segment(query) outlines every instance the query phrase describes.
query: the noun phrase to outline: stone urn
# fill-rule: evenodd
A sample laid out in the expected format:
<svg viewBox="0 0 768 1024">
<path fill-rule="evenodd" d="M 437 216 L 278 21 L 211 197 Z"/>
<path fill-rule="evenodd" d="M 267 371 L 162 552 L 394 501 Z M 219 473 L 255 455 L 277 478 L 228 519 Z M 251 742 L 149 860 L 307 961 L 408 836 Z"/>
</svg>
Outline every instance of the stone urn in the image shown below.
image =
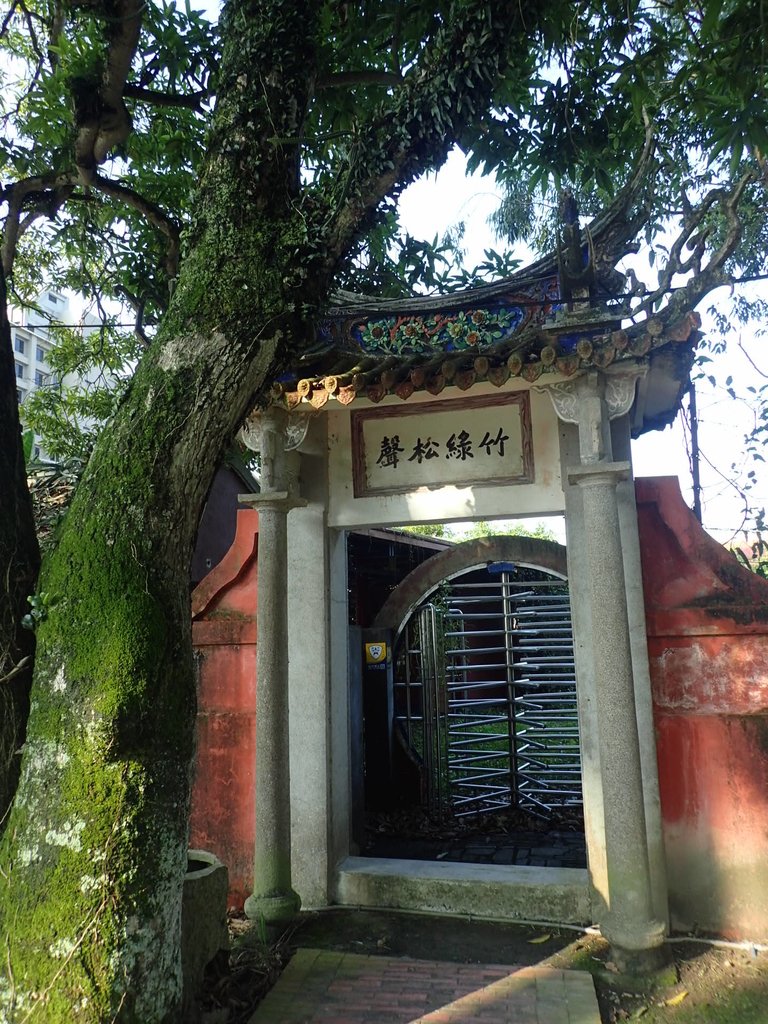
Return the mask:
<svg viewBox="0 0 768 1024">
<path fill-rule="evenodd" d="M 184 878 L 181 916 L 182 934 L 183 1020 L 191 1022 L 199 1019 L 198 1001 L 206 967 L 220 951 L 229 949 L 227 918 L 228 870 L 214 854 L 201 850 L 188 850 L 187 873 Z"/>
</svg>

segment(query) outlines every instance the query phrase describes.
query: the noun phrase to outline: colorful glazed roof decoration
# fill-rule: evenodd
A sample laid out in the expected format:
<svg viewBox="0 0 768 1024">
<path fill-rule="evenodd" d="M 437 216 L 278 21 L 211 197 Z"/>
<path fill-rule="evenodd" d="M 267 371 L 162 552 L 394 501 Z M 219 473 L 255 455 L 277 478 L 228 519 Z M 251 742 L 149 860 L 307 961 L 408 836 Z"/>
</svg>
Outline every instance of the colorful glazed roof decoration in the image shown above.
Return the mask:
<svg viewBox="0 0 768 1024">
<path fill-rule="evenodd" d="M 418 297 L 401 300 L 382 300 L 341 292 L 317 329 L 316 344 L 273 385 L 272 399 L 291 409 L 307 403 L 316 410 L 333 400 L 347 406 L 358 397 L 377 403 L 390 394 L 406 400 L 417 390 L 438 396 L 446 387 L 466 391 L 481 381 L 500 387 L 515 377 L 531 383 L 554 374 L 567 378 L 592 368 L 604 369 L 617 362 L 642 362 L 648 369 L 642 389 L 647 399 L 646 411 L 634 424 L 635 434 L 672 420 L 689 378 L 700 322 L 688 294 L 674 294 L 661 304 L 634 279 L 615 270 L 618 261 L 638 247 L 632 242 L 646 219 L 632 185 L 587 229 L 581 230 L 573 197 L 565 193 L 561 204 L 562 224 L 556 252 L 506 280 L 443 297 Z"/>
<path fill-rule="evenodd" d="M 532 384 L 545 374 L 558 373 L 567 378 L 591 366 L 603 369 L 620 359 L 642 359 L 671 345 L 680 346 L 682 359 L 674 359 L 679 378 L 687 377 L 700 323 L 698 314 L 689 312 L 669 326 L 659 319 L 623 330 L 621 310 L 588 308 L 589 316 L 565 313 L 558 302 L 522 306 L 511 301 L 494 306 L 472 305 L 463 310 L 423 315 L 403 312 L 363 319 L 352 317 L 337 321 L 325 333 L 332 341 L 296 367 L 273 387 L 273 397 L 292 409 L 304 401 L 319 409 L 331 398 L 346 406 L 359 396 L 378 403 L 389 393 L 406 400 L 418 389 L 437 396 L 449 385 L 464 391 L 485 380 L 499 387 L 516 376 Z"/>
</svg>

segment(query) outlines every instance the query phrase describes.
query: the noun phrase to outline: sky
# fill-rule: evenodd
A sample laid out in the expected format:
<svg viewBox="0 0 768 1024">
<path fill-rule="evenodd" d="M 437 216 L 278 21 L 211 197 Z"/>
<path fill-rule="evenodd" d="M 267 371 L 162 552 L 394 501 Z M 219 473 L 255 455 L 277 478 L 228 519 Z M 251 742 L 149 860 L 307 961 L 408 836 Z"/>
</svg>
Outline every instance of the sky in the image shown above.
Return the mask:
<svg viewBox="0 0 768 1024">
<path fill-rule="evenodd" d="M 768 373 L 768 359 L 760 360 L 760 339 L 754 331 L 736 327 L 728 337 L 724 354 L 711 356 L 712 361 L 693 371 L 702 377 L 696 382 L 701 459 L 703 525 L 720 543 L 743 539 L 744 503 L 732 481 L 744 480 L 749 469 L 756 473 L 756 483 L 748 495 L 750 503 L 768 510 L 768 469 L 764 463 L 750 461 L 745 454 L 744 435 L 755 423 L 755 408 L 746 387 L 763 384 L 754 365 Z M 465 222 L 466 266 L 471 268 L 482 262 L 485 248 L 503 249 L 503 244 L 496 240 L 486 221 L 501 199 L 492 179 L 466 176 L 464 157 L 455 149 L 440 172 L 420 179 L 406 190 L 400 200 L 402 223 L 413 236 L 429 240 L 460 220 Z M 693 503 L 688 436 L 680 415 L 673 426 L 661 431 L 652 431 L 633 443 L 634 476 L 677 475 L 686 501 Z M 720 289 L 702 304 L 702 332 L 719 340 L 705 307 L 717 303 L 724 307 L 729 289 Z M 730 376 L 736 399 L 729 395 L 724 381 Z M 763 298 L 768 296 L 768 282 L 762 282 Z M 639 279 L 648 281 L 649 274 L 638 270 Z M 754 296 L 759 286 L 752 285 Z M 523 259 L 530 254 L 520 251 Z"/>
</svg>

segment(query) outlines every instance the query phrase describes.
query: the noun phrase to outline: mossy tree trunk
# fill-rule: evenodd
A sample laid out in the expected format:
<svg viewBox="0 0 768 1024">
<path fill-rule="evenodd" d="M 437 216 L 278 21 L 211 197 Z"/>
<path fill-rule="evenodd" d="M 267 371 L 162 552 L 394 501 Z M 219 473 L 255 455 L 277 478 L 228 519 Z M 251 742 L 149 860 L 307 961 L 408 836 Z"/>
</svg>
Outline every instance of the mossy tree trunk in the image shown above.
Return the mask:
<svg viewBox="0 0 768 1024">
<path fill-rule="evenodd" d="M 18 781 L 20 752 L 24 739 L 29 702 L 35 644 L 34 634 L 21 626 L 22 617 L 30 610 L 27 599 L 35 590 L 40 560 L 30 495 L 28 490 L 16 391 L 16 382 L 11 330 L 7 313 L 7 296 L 4 272 L 0 264 L 0 437 L 10 439 L 10 443 L 0 445 L 0 607 L 0 834 L 4 830 L 8 810 Z"/>
<path fill-rule="evenodd" d="M 311 51 L 293 44 L 269 87 L 251 70 L 263 65 L 263 53 L 247 53 L 248 41 L 241 32 L 229 55 L 229 96 L 223 83 L 209 166 L 200 186 L 192 244 L 160 334 L 139 366 L 129 392 L 79 484 L 54 553 L 47 561 L 39 587 L 58 601 L 39 628 L 33 698 L 19 790 L 5 835 L 0 886 L 5 977 L 0 982 L 0 1020 L 21 1021 L 36 1006 L 32 1020 L 154 1022 L 174 1018 L 180 995 L 179 924 L 181 884 L 185 868 L 195 697 L 189 604 L 189 565 L 199 512 L 218 459 L 288 340 L 302 335 L 297 284 L 286 275 L 297 249 L 297 158 L 246 129 L 248 113 L 275 131 L 274 116 L 287 111 L 279 130 L 286 137 L 295 136 L 306 100 Z M 300 41 L 313 17 L 308 10 L 284 29 Z M 261 109 L 270 100 L 275 108 L 271 125 Z M 268 45 L 263 28 L 252 45 Z"/>
<path fill-rule="evenodd" d="M 187 573 L 199 512 L 219 457 L 256 396 L 281 363 L 310 339 L 312 314 L 327 298 L 334 269 L 383 197 L 444 158 L 463 126 L 462 101 L 484 108 L 512 40 L 526 39 L 521 5 L 463 1 L 438 33 L 422 77 L 403 89 L 372 122 L 368 145 L 355 148 L 335 187 L 322 192 L 300 184 L 299 138 L 312 92 L 323 4 L 233 0 L 225 11 L 218 103 L 185 257 L 169 312 L 80 482 L 55 551 L 44 568 L 40 588 L 58 599 L 38 631 L 37 666 L 20 785 L 0 855 L 0 962 L 0 1021 L 176 1021 L 180 994 L 179 919 L 185 857 L 195 704 Z"/>
</svg>

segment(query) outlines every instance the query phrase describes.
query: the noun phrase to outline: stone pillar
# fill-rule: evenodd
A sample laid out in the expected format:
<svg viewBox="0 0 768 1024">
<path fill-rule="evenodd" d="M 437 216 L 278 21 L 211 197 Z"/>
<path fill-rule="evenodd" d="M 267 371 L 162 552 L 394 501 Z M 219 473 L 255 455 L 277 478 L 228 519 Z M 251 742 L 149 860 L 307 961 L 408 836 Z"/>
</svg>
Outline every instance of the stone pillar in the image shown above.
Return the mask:
<svg viewBox="0 0 768 1024">
<path fill-rule="evenodd" d="M 256 825 L 253 893 L 245 902 L 246 916 L 272 924 L 290 919 L 299 909 L 300 899 L 292 889 L 291 862 L 290 785 L 288 711 L 287 535 L 287 513 L 302 503 L 296 496 L 297 487 L 285 448 L 287 412 L 270 408 L 261 414 L 259 443 L 262 491 L 258 494 L 241 496 L 240 501 L 259 511 L 257 640 L 256 757 Z"/>
<path fill-rule="evenodd" d="M 634 481 L 631 477 L 617 487 L 622 544 L 635 689 L 635 698 L 642 769 L 647 841 L 655 918 L 669 925 L 669 903 L 666 864 L 662 823 L 652 689 L 650 675 L 638 518 Z M 630 424 L 628 414 L 611 420 L 613 461 L 631 461 Z"/>
<path fill-rule="evenodd" d="M 295 509 L 288 517 L 288 608 L 290 653 L 289 664 L 289 697 L 291 781 L 292 876 L 294 886 L 301 895 L 303 908 L 325 907 L 331 902 L 329 853 L 331 756 L 329 742 L 331 709 L 334 705 L 331 697 L 329 646 L 329 575 L 326 528 L 327 486 L 327 416 L 318 416 L 313 419 L 310 433 L 301 445 L 301 493 L 307 504 L 305 508 Z"/>
<path fill-rule="evenodd" d="M 629 462 L 612 462 L 606 382 L 596 372 L 567 385 L 556 385 L 551 393 L 556 410 L 562 419 L 579 424 L 580 466 L 569 469 L 568 480 L 579 487 L 583 510 L 581 563 L 584 579 L 571 579 L 572 597 L 588 602 L 591 637 L 579 639 L 589 644 L 591 654 L 605 830 L 607 908 L 599 922 L 619 968 L 629 972 L 655 966 L 666 927 L 654 915 L 652 882 L 649 866 L 643 783 L 635 699 L 635 690 L 616 485 L 630 475 Z M 612 378 L 612 411 L 626 413 L 624 406 L 633 397 L 636 375 L 622 381 Z M 616 402 L 616 392 L 624 397 Z"/>
<path fill-rule="evenodd" d="M 631 652 L 616 487 L 629 473 L 629 463 L 602 462 L 573 469 L 568 477 L 581 488 L 583 500 L 587 596 L 590 606 L 593 629 L 591 640 L 594 665 L 605 828 L 606 857 L 610 904 L 601 928 L 620 961 L 619 966 L 631 969 L 638 953 L 660 946 L 664 936 L 664 925 L 654 919 L 647 843 L 641 766 L 634 693 Z"/>
</svg>

